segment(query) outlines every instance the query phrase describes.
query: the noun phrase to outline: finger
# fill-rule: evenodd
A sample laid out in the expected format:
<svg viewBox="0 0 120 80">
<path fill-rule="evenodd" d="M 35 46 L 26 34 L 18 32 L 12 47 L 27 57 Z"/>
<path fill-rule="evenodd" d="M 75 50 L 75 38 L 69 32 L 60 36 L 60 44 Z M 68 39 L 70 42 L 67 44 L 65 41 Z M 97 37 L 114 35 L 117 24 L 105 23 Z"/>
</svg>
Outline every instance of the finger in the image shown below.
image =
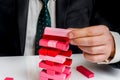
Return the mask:
<svg viewBox="0 0 120 80">
<path fill-rule="evenodd" d="M 68 33 L 68 37 L 71 39 L 78 38 L 81 37 L 79 38 L 84 37 L 88 37 L 102 35 L 107 29 L 107 27 L 101 26 L 93 26 L 91 27 L 84 28 L 78 29 L 70 29 L 72 30 Z"/>
<path fill-rule="evenodd" d="M 109 38 L 106 37 L 106 35 L 100 35 L 102 36 L 89 37 L 79 38 L 70 40 L 70 43 L 73 43 L 80 46 L 95 46 L 104 45 L 108 43 L 109 42 Z"/>
<path fill-rule="evenodd" d="M 87 60 L 94 63 L 102 62 L 108 58 L 107 56 L 99 54 L 93 54 L 93 55 L 85 53 L 84 51 L 83 54 L 86 60 Z"/>
<path fill-rule="evenodd" d="M 81 46 L 78 47 L 82 50 L 82 51 L 87 53 L 90 54 L 103 54 L 107 52 L 105 51 L 108 51 L 105 45 L 103 45 L 101 46 L 89 47 L 85 46 L 87 47 Z"/>
<path fill-rule="evenodd" d="M 77 45 L 75 46 L 79 45 L 72 40 L 70 40 L 70 44 L 73 45 Z"/>
</svg>

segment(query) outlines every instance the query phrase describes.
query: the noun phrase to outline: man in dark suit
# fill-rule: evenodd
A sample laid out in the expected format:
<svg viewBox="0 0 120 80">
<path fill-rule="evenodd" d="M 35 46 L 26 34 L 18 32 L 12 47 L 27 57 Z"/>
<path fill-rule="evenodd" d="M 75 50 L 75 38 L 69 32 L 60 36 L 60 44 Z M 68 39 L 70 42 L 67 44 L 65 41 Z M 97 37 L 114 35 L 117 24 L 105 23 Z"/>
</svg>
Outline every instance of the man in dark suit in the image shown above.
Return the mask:
<svg viewBox="0 0 120 80">
<path fill-rule="evenodd" d="M 0 55 L 3 56 L 21 55 L 25 54 L 24 53 L 25 43 L 26 34 L 27 20 L 28 14 L 29 0 L 7 0 L 3 1 L 1 0 L 0 3 Z M 87 10 L 91 12 L 89 13 L 92 13 L 92 5 L 93 7 L 92 1 L 86 1 L 80 0 L 72 1 L 74 0 L 68 1 L 70 0 L 56 0 L 56 25 L 58 28 L 63 27 L 61 28 L 66 28 L 74 26 L 77 27 L 82 27 L 89 26 L 89 20 L 88 16 L 90 16 L 93 14 L 85 15 L 88 14 Z M 91 5 L 86 5 L 86 2 L 90 4 Z M 78 17 L 79 15 L 80 17 L 80 18 Z"/>
<path fill-rule="evenodd" d="M 81 51 L 79 50 L 82 49 L 86 59 L 92 62 L 100 62 L 108 59 L 109 58 L 113 57 L 115 50 L 114 41 L 112 35 L 107 27 L 108 26 L 109 28 L 109 23 L 107 22 L 102 18 L 98 15 L 96 15 L 96 10 L 94 6 L 94 0 L 56 0 L 56 27 L 59 28 L 70 28 L 70 27 L 74 30 L 69 33 L 69 37 L 71 40 L 71 44 L 76 45 L 69 48 L 73 50 L 73 53 L 77 53 Z M 27 28 L 28 11 L 29 7 L 29 0 L 6 0 L 2 1 L 2 0 L 0 2 L 0 56 L 13 56 L 24 55 L 25 45 L 26 36 Z M 102 33 L 105 39 L 110 40 L 108 44 L 106 40 L 104 44 L 106 44 L 107 46 L 102 47 L 102 49 L 94 49 L 92 52 L 94 52 L 93 54 L 91 53 L 91 49 L 93 49 L 93 46 L 95 46 L 95 48 L 100 47 L 102 46 L 91 45 L 92 44 L 86 45 L 79 43 L 81 39 L 79 33 L 80 32 L 84 31 L 87 32 L 85 37 L 90 37 L 92 36 L 88 34 L 87 30 L 91 30 L 90 31 L 92 35 L 96 34 L 97 33 L 93 33 L 92 29 L 103 31 Z M 110 46 L 108 51 L 105 50 L 103 50 L 104 48 Z M 97 54 L 97 50 L 102 50 L 104 52 L 99 52 Z M 75 36 L 71 38 L 71 33 Z M 98 25 L 100 24 L 101 26 L 93 26 L 93 25 Z M 101 55 L 101 57 L 97 56 L 95 55 Z M 100 36 L 94 35 L 96 36 L 100 38 Z M 90 28 L 85 28 L 84 27 L 90 27 Z M 88 43 L 86 40 L 85 44 Z M 79 28 L 83 28 L 82 30 Z M 94 27 L 91 27 L 88 26 L 91 26 L 92 26 Z M 79 29 L 74 29 L 77 28 Z M 100 54 L 103 53 L 102 55 Z M 100 35 L 99 33 L 98 35 Z M 100 43 L 99 45 L 101 45 Z M 91 43 L 91 40 L 90 41 Z M 95 40 L 94 41 L 95 43 Z M 78 43 L 80 44 L 77 44 Z"/>
</svg>

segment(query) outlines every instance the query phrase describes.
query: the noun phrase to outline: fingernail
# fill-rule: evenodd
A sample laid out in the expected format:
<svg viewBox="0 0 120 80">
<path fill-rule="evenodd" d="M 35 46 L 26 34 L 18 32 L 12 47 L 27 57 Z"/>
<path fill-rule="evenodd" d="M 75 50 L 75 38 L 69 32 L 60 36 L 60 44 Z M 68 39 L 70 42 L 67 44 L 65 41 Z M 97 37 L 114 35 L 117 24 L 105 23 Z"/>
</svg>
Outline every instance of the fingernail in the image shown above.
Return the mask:
<svg viewBox="0 0 120 80">
<path fill-rule="evenodd" d="M 70 40 L 71 39 L 74 37 L 73 33 L 70 33 L 69 36 Z"/>
</svg>

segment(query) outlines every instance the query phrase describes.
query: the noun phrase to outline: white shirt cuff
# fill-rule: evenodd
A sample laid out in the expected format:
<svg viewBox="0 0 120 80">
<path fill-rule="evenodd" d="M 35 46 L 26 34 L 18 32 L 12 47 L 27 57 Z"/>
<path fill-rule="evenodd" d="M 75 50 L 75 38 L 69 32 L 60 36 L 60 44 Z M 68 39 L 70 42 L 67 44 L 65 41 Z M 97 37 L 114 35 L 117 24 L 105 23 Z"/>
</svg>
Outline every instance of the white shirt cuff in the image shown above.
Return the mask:
<svg viewBox="0 0 120 80">
<path fill-rule="evenodd" d="M 98 64 L 108 64 L 115 63 L 120 61 L 120 34 L 116 32 L 111 31 L 112 34 L 115 41 L 115 54 L 112 60 L 103 62 L 99 62 Z"/>
</svg>

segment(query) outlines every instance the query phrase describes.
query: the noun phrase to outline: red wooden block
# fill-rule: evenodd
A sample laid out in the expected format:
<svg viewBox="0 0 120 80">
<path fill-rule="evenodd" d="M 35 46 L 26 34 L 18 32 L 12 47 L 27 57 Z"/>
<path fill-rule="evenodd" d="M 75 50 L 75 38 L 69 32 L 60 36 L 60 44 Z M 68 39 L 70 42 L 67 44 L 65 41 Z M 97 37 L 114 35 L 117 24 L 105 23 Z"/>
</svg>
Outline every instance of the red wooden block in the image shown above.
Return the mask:
<svg viewBox="0 0 120 80">
<path fill-rule="evenodd" d="M 61 51 L 57 49 L 52 48 L 42 47 L 41 49 L 40 47 L 39 54 L 40 55 L 46 55 L 54 57 L 58 55 Z"/>
<path fill-rule="evenodd" d="M 45 59 L 46 64 L 51 65 L 49 66 L 54 66 L 54 62 L 46 60 Z"/>
<path fill-rule="evenodd" d="M 42 68 L 46 69 L 53 70 L 57 72 L 62 73 L 64 70 L 65 72 L 66 66 L 62 64 L 56 64 L 53 66 L 51 66 L 47 64 L 46 63 L 43 59 L 39 64 L 39 67 Z"/>
<path fill-rule="evenodd" d="M 55 76 L 53 75 L 55 75 L 55 71 L 53 70 L 47 69 L 47 74 Z"/>
<path fill-rule="evenodd" d="M 94 73 L 86 68 L 82 66 L 77 66 L 77 71 L 78 71 L 88 78 L 90 78 L 94 77 Z"/>
<path fill-rule="evenodd" d="M 61 55 L 69 57 L 72 55 L 72 50 L 67 50 L 69 51 L 61 51 L 60 54 Z"/>
<path fill-rule="evenodd" d="M 66 60 L 66 57 L 61 55 L 58 55 L 54 57 L 42 55 L 39 55 L 39 58 L 44 60 L 48 60 L 54 62 L 63 64 Z"/>
<path fill-rule="evenodd" d="M 54 40 L 56 40 L 62 42 L 69 42 L 69 38 L 65 37 L 55 36 L 51 35 L 53 36 L 49 35 L 43 35 L 43 39 Z"/>
<path fill-rule="evenodd" d="M 50 80 L 46 77 L 44 77 L 40 76 L 40 80 Z"/>
<path fill-rule="evenodd" d="M 60 63 L 54 62 L 46 60 L 42 60 L 45 61 L 46 64 L 52 66 L 62 64 Z M 65 63 L 64 61 L 63 65 L 70 66 L 71 66 L 72 63 L 72 59 L 66 58 Z"/>
<path fill-rule="evenodd" d="M 66 79 L 64 80 L 70 80 L 71 75 L 71 71 L 70 73 L 66 75 Z"/>
<path fill-rule="evenodd" d="M 66 58 L 66 61 L 62 64 L 69 66 L 72 64 L 72 59 L 70 59 Z"/>
<path fill-rule="evenodd" d="M 11 77 L 7 77 L 3 80 L 13 80 L 15 79 Z"/>
<path fill-rule="evenodd" d="M 64 51 L 68 51 L 69 47 L 69 42 L 59 42 L 61 41 L 57 42 L 56 47 L 58 49 Z"/>
<path fill-rule="evenodd" d="M 41 55 L 46 55 L 54 57 L 58 55 L 62 55 L 68 57 L 70 57 L 72 54 L 72 50 L 64 51 L 62 51 L 57 49 L 51 48 L 43 47 L 41 48 L 40 48 L 38 52 L 40 56 Z"/>
<path fill-rule="evenodd" d="M 57 56 L 60 52 L 60 50 L 52 48 L 48 48 L 50 49 L 47 49 L 47 55 L 49 56 L 53 56 L 53 57 Z"/>
<path fill-rule="evenodd" d="M 68 79 L 71 75 L 71 73 L 67 74 L 62 73 L 58 74 L 60 73 L 55 73 L 55 75 L 51 75 L 47 74 L 47 72 L 44 68 L 40 73 L 40 77 L 47 77 L 48 79 L 49 80 L 68 80 L 67 77 Z"/>
<path fill-rule="evenodd" d="M 60 50 L 67 51 L 69 47 L 69 42 L 63 42 L 56 40 L 42 39 L 40 39 L 39 44 L 41 46 L 52 48 L 55 48 Z"/>
<path fill-rule="evenodd" d="M 72 59 L 68 58 L 67 57 L 64 63 L 62 64 L 66 66 L 71 66 L 72 62 Z M 45 61 L 46 64 L 52 66 L 61 64 L 62 65 L 61 63 L 54 62 L 46 60 L 42 60 Z"/>
<path fill-rule="evenodd" d="M 41 55 L 47 55 L 47 49 L 42 47 L 43 48 L 40 48 L 38 52 L 40 56 Z"/>
<path fill-rule="evenodd" d="M 53 35 L 63 37 L 67 37 L 67 35 L 71 30 L 59 28 L 55 28 L 45 27 L 44 34 L 47 35 L 55 36 Z"/>
<path fill-rule="evenodd" d="M 65 73 L 67 75 L 71 73 L 71 67 L 66 67 L 63 73 Z"/>
</svg>

